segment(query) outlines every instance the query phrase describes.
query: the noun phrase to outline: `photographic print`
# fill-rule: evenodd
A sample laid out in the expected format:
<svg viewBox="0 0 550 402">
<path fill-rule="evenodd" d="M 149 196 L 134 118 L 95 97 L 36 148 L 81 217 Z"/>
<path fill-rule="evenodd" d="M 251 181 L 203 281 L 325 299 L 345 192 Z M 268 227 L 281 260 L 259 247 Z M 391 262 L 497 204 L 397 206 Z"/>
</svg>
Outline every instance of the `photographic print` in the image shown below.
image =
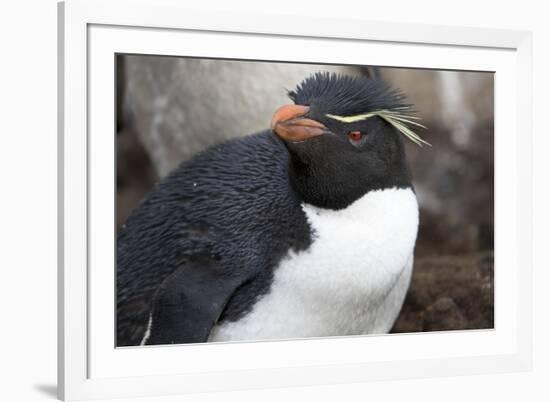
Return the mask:
<svg viewBox="0 0 550 402">
<path fill-rule="evenodd" d="M 460 71 L 193 58 L 118 54 L 116 68 L 116 347 L 329 337 L 493 328 L 494 304 L 493 259 L 494 211 L 494 74 L 489 72 Z"/>
</svg>

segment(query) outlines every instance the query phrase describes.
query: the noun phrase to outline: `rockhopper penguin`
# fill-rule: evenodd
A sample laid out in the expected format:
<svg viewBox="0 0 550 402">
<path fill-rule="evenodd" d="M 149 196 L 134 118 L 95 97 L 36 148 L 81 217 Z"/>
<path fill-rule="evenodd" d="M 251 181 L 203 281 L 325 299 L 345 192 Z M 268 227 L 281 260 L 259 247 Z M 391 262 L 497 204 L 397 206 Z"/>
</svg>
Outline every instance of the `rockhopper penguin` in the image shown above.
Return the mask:
<svg viewBox="0 0 550 402">
<path fill-rule="evenodd" d="M 411 129 L 420 125 L 401 94 L 381 82 L 367 78 L 318 73 L 304 80 L 289 96 L 295 104 L 283 106 L 274 113 L 269 130 L 210 148 L 183 164 L 158 184 L 133 212 L 117 236 L 117 346 L 171 344 L 197 342 L 293 338 L 385 333 L 390 330 L 399 312 L 410 281 L 418 222 L 418 207 L 405 157 L 403 135 L 420 145 L 425 142 Z"/>
</svg>

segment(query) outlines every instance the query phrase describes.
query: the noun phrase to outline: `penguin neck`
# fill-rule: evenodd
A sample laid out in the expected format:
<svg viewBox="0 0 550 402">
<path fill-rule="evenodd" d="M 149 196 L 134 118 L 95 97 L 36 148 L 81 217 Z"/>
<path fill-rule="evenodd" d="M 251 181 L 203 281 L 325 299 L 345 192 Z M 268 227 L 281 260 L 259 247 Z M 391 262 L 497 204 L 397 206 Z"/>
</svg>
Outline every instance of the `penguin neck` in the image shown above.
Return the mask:
<svg viewBox="0 0 550 402">
<path fill-rule="evenodd" d="M 289 161 L 289 180 L 293 189 L 303 202 L 321 208 L 335 210 L 344 209 L 371 191 L 395 188 L 401 189 L 412 188 L 411 177 L 408 167 L 404 159 L 395 163 L 385 175 L 376 176 L 365 173 L 361 176 L 348 175 L 340 169 L 305 163 L 299 158 L 295 157 L 291 154 Z"/>
</svg>

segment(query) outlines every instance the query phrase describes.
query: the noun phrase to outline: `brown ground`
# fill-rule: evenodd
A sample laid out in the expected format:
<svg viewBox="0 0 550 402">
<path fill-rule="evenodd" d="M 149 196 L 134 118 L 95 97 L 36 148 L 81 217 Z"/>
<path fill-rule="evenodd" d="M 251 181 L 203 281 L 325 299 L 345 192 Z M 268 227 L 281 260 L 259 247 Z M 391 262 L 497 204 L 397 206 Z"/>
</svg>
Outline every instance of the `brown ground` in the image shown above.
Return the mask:
<svg viewBox="0 0 550 402">
<path fill-rule="evenodd" d="M 410 288 L 400 315 L 392 330 L 396 333 L 410 332 L 494 328 L 494 307 L 493 252 L 482 252 L 458 256 L 447 256 L 425 257 L 416 259 Z"/>
</svg>

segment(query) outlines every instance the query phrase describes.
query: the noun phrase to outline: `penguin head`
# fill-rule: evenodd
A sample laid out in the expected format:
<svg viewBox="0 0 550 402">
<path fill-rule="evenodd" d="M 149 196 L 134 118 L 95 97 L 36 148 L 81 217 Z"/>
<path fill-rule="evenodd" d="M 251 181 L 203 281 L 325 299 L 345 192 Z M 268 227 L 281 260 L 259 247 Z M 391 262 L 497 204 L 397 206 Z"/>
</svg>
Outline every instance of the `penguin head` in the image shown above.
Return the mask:
<svg viewBox="0 0 550 402">
<path fill-rule="evenodd" d="M 406 161 L 403 140 L 403 135 L 420 145 L 427 143 L 414 133 L 411 127 L 419 124 L 402 94 L 380 81 L 368 78 L 324 73 L 318 73 L 306 79 L 288 94 L 294 104 L 282 106 L 274 113 L 271 123 L 271 129 L 285 143 L 290 155 L 289 174 L 293 187 L 305 202 L 322 208 L 343 209 L 370 191 L 396 187 L 402 188 L 411 187 L 411 179 Z"/>
</svg>

